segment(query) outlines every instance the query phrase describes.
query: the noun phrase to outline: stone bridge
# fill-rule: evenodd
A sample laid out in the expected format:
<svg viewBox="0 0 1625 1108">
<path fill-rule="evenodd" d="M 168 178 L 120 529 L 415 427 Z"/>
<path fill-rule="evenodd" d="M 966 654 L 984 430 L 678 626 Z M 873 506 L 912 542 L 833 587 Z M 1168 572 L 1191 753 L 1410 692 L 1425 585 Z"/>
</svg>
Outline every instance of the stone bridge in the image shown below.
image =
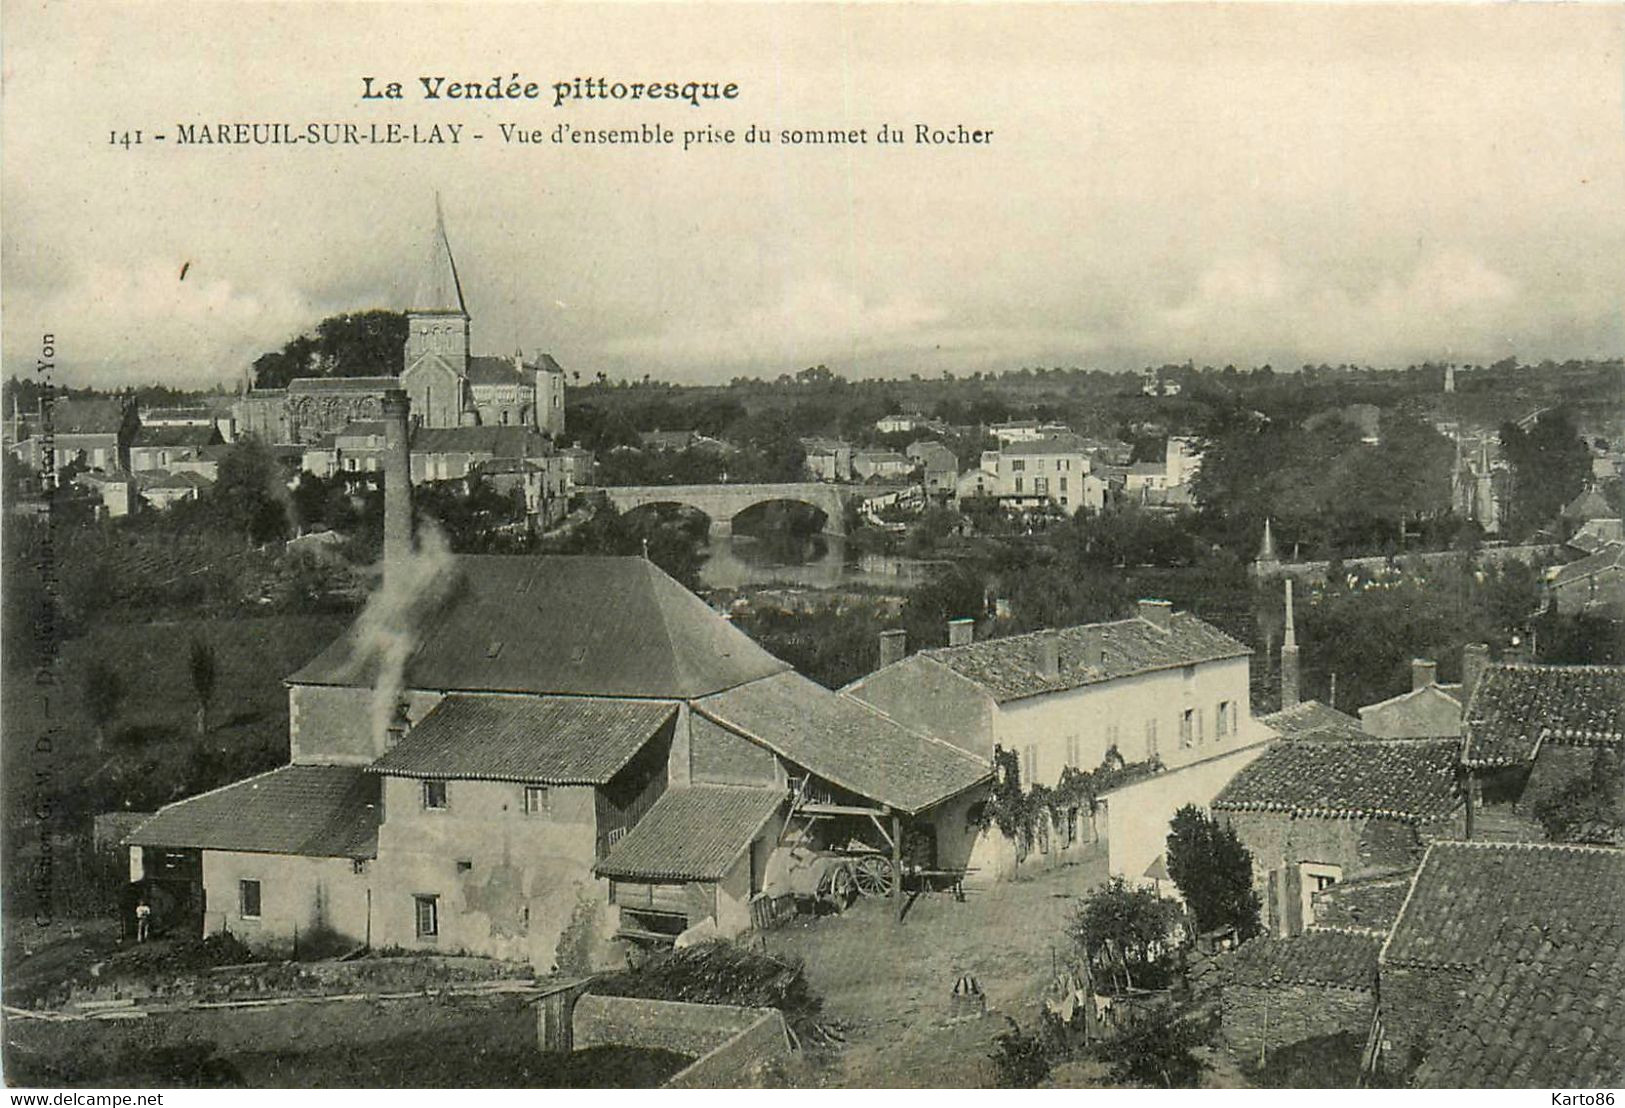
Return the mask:
<svg viewBox="0 0 1625 1108">
<path fill-rule="evenodd" d="M 712 536 L 731 534 L 734 517 L 750 508 L 771 501 L 795 501 L 819 509 L 825 516 L 824 533 L 839 536 L 845 535 L 845 508 L 848 501 L 861 498 L 861 491 L 851 487 L 817 482 L 776 484 L 718 484 L 651 486 L 606 486 L 597 488 L 622 512 L 657 504 L 674 504 L 698 509 L 710 518 Z"/>
</svg>

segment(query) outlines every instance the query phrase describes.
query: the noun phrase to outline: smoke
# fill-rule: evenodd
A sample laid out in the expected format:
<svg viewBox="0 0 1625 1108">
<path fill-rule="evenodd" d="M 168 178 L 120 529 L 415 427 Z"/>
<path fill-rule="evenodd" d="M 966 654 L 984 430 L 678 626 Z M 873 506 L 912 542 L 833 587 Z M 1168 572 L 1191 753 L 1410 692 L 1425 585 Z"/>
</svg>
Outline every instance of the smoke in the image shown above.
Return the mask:
<svg viewBox="0 0 1625 1108">
<path fill-rule="evenodd" d="M 370 716 L 375 749 L 384 750 L 389 728 L 399 710 L 404 689 L 405 666 L 419 643 L 424 620 L 448 596 L 455 579 L 455 560 L 443 534 L 431 519 L 420 521 L 416 551 L 386 564 L 379 588 L 372 594 L 357 622 L 355 656 L 359 664 L 376 663 Z"/>
</svg>

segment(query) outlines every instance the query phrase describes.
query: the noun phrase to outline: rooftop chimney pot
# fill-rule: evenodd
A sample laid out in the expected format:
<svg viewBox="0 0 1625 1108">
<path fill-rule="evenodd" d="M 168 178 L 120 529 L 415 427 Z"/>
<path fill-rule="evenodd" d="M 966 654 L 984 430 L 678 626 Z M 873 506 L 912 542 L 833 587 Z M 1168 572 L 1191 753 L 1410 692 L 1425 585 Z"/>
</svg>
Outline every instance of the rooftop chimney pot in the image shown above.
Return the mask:
<svg viewBox="0 0 1625 1108">
<path fill-rule="evenodd" d="M 1171 630 L 1172 606 L 1169 601 L 1156 599 L 1141 599 L 1138 603 L 1139 617 L 1161 630 L 1166 631 Z"/>
<path fill-rule="evenodd" d="M 1490 661 L 1488 644 L 1481 642 L 1466 644 L 1463 649 L 1461 702 L 1465 710 Z"/>
<path fill-rule="evenodd" d="M 906 654 L 906 639 L 907 633 L 905 629 L 890 629 L 879 632 L 879 667 L 884 668 L 902 661 Z"/>
<path fill-rule="evenodd" d="M 973 618 L 963 617 L 948 620 L 948 627 L 949 646 L 960 646 L 969 645 L 974 642 L 975 622 Z"/>
<path fill-rule="evenodd" d="M 1417 691 L 1437 683 L 1437 661 L 1426 659 L 1413 659 L 1411 663 L 1412 677 L 1412 690 Z"/>
<path fill-rule="evenodd" d="M 1039 672 L 1045 678 L 1054 679 L 1059 677 L 1059 635 L 1053 630 L 1047 630 L 1039 633 L 1037 641 L 1038 651 Z"/>
</svg>

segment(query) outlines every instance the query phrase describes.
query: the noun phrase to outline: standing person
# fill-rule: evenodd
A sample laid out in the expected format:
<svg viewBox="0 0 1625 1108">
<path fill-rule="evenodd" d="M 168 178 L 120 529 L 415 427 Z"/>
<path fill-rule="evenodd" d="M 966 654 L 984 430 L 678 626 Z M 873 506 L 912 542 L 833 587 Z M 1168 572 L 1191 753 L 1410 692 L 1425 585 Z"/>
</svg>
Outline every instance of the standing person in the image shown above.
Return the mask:
<svg viewBox="0 0 1625 1108">
<path fill-rule="evenodd" d="M 147 901 L 143 898 L 134 909 L 137 923 L 137 943 L 144 943 L 149 936 L 151 908 Z"/>
</svg>

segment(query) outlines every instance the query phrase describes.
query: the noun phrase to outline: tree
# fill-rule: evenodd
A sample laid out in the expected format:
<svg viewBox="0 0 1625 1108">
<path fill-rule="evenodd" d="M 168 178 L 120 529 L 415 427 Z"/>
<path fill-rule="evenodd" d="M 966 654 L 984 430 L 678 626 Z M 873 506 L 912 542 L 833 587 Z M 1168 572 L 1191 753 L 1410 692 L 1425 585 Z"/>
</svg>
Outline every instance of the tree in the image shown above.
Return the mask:
<svg viewBox="0 0 1625 1108">
<path fill-rule="evenodd" d="M 1600 747 L 1594 756 L 1590 772 L 1576 776 L 1559 789 L 1537 800 L 1532 810 L 1551 841 L 1612 845 L 1625 844 L 1625 762 L 1618 753 Z"/>
<path fill-rule="evenodd" d="M 201 639 L 193 639 L 190 645 L 188 668 L 197 708 L 196 713 L 197 732 L 200 737 L 206 734 L 207 724 L 207 712 L 215 692 L 217 673 L 217 661 L 215 652 L 212 647 Z"/>
<path fill-rule="evenodd" d="M 1527 431 L 1514 423 L 1503 424 L 1500 431 L 1502 451 L 1513 471 L 1511 507 L 1512 527 L 1518 534 L 1528 534 L 1549 522 L 1580 492 L 1590 471 L 1589 451 L 1567 412 L 1560 409 L 1543 412 Z"/>
<path fill-rule="evenodd" d="M 1231 826 L 1213 819 L 1191 804 L 1175 812 L 1167 842 L 1167 869 L 1193 915 L 1199 932 L 1233 925 L 1243 940 L 1260 931 L 1260 901 L 1253 887 L 1253 859 Z"/>
<path fill-rule="evenodd" d="M 98 750 L 106 746 L 106 732 L 108 727 L 117 717 L 125 692 L 122 678 L 104 659 L 96 658 L 87 665 L 82 681 L 81 695 L 83 707 L 94 728 Z"/>
<path fill-rule="evenodd" d="M 287 491 L 281 482 L 278 464 L 267 448 L 251 437 L 235 443 L 220 461 L 216 483 L 208 492 L 208 501 L 212 514 L 224 530 L 241 535 L 252 545 L 282 538 L 286 535 L 288 519 L 283 504 Z"/>
<path fill-rule="evenodd" d="M 288 341 L 280 350 L 262 355 L 253 363 L 254 382 L 257 388 L 284 388 L 292 378 L 303 376 L 342 377 L 394 375 L 399 372 L 401 355 L 409 332 L 405 315 L 395 311 L 371 310 L 327 317 L 318 324 L 314 335 L 300 335 Z"/>
<path fill-rule="evenodd" d="M 1069 923 L 1067 932 L 1078 951 L 1090 964 L 1121 972 L 1125 988 L 1133 988 L 1132 967 L 1152 962 L 1178 919 L 1178 906 L 1148 889 L 1132 887 L 1122 876 L 1115 876 L 1082 899 Z"/>
</svg>

